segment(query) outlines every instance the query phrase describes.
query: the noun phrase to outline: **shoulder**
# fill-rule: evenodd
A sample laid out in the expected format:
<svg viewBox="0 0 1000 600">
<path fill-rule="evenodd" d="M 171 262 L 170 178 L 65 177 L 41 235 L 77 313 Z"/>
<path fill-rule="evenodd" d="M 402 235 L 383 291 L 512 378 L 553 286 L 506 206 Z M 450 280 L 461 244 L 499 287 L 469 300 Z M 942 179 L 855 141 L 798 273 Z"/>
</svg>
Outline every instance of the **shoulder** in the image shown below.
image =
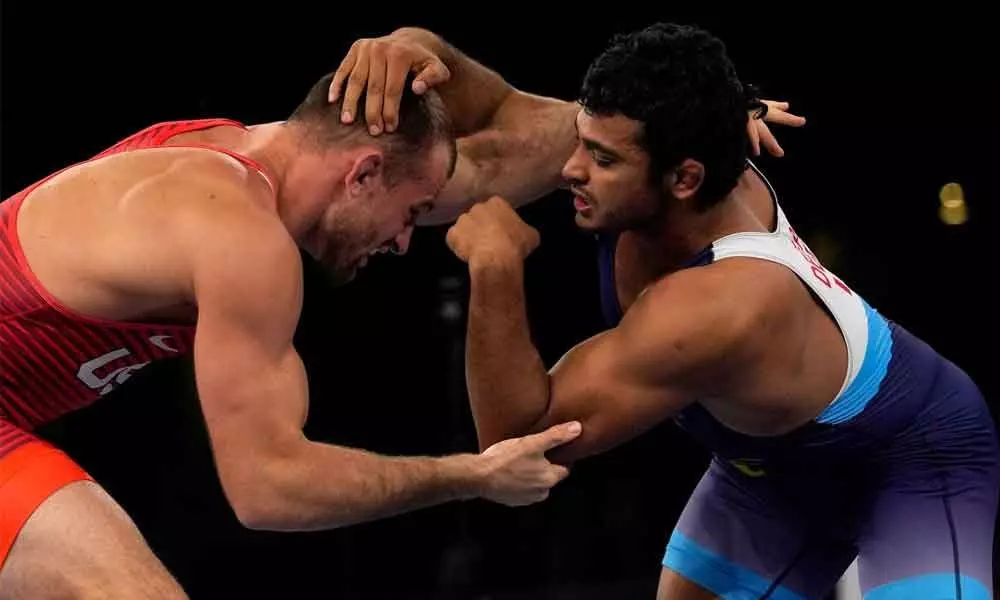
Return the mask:
<svg viewBox="0 0 1000 600">
<path fill-rule="evenodd" d="M 265 180 L 254 173 L 239 161 L 220 152 L 188 148 L 168 149 L 176 153 L 161 172 L 145 180 L 133 190 L 147 196 L 153 196 L 163 200 L 158 207 L 160 211 L 172 214 L 170 221 L 187 228 L 202 243 L 218 239 L 233 241 L 255 239 L 260 243 L 266 243 L 269 239 L 290 241 L 288 233 L 279 217 L 272 193 Z"/>
<path fill-rule="evenodd" d="M 237 160 L 216 151 L 181 148 L 170 160 L 165 169 L 136 186 L 131 192 L 149 202 L 149 216 L 158 220 L 159 225 L 167 231 L 171 246 L 194 279 L 237 282 L 244 288 L 259 279 L 263 285 L 299 286 L 301 276 L 301 258 L 297 246 L 277 212 L 271 191 L 266 182 Z"/>
<path fill-rule="evenodd" d="M 780 313 L 780 286 L 771 285 L 782 277 L 766 263 L 739 259 L 729 259 L 706 266 L 682 270 L 662 278 L 645 290 L 627 312 L 618 328 L 629 338 L 636 354 L 670 358 L 670 364 L 662 367 L 675 374 L 700 372 L 706 368 L 711 376 L 720 369 L 731 369 L 752 364 L 760 357 L 762 340 Z"/>
<path fill-rule="evenodd" d="M 203 192 L 219 199 L 251 204 L 260 207 L 273 206 L 274 202 L 273 194 L 265 179 L 241 161 L 221 152 L 209 149 L 182 147 L 164 147 L 157 150 L 169 153 L 165 167 L 156 178 L 156 183 L 164 187 L 193 192 Z"/>
</svg>

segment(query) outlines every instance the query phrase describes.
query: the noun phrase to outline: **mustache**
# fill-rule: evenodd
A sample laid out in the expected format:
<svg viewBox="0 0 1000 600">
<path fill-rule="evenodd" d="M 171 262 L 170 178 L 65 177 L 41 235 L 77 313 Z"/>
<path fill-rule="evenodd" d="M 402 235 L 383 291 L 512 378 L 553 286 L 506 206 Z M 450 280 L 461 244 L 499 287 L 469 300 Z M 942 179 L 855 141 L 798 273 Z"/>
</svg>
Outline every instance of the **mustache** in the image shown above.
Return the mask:
<svg viewBox="0 0 1000 600">
<path fill-rule="evenodd" d="M 573 194 L 582 198 L 588 201 L 588 202 L 592 202 L 593 200 L 592 196 L 587 192 L 580 188 L 570 185 L 568 188 Z"/>
</svg>

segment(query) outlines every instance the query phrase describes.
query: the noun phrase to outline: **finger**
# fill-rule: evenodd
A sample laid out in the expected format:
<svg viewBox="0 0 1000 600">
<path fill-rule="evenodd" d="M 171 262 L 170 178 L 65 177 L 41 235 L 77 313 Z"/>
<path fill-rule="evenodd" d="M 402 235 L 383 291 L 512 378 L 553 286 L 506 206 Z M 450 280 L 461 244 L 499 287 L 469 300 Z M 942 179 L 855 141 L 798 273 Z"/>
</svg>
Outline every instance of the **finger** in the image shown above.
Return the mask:
<svg viewBox="0 0 1000 600">
<path fill-rule="evenodd" d="M 806 119 L 800 116 L 785 112 L 781 110 L 768 110 L 768 113 L 764 116 L 763 121 L 787 126 L 799 127 L 806 123 Z"/>
<path fill-rule="evenodd" d="M 758 121 L 757 119 L 751 118 L 749 122 L 748 130 L 753 156 L 759 156 L 759 144 Z"/>
<path fill-rule="evenodd" d="M 358 101 L 368 79 L 369 73 L 369 53 L 366 47 L 359 51 L 356 63 L 348 77 L 342 105 L 342 122 L 347 123 L 352 123 L 356 114 Z"/>
<path fill-rule="evenodd" d="M 450 79 L 450 71 L 441 61 L 433 60 L 419 72 L 414 80 L 412 88 L 415 94 L 422 94 L 428 89 L 444 83 Z"/>
<path fill-rule="evenodd" d="M 567 443 L 577 438 L 580 434 L 582 430 L 581 424 L 577 421 L 573 421 L 553 426 L 543 432 L 526 437 L 527 446 L 534 451 L 545 451 Z"/>
<path fill-rule="evenodd" d="M 383 129 L 382 111 L 383 107 L 383 94 L 385 87 L 386 65 L 386 50 L 383 43 L 373 43 L 369 55 L 369 63 L 365 112 L 366 121 L 369 127 L 369 132 L 373 135 L 378 135 Z"/>
<path fill-rule="evenodd" d="M 784 156 L 784 152 L 777 140 L 766 124 L 760 123 L 759 133 L 762 145 L 766 148 L 771 155 L 778 157 Z"/>
<path fill-rule="evenodd" d="M 551 471 L 553 476 L 553 480 L 549 487 L 553 487 L 554 486 L 565 479 L 569 474 L 569 469 L 563 466 L 559 465 L 552 465 Z"/>
<path fill-rule="evenodd" d="M 458 237 L 458 232 L 457 230 L 458 222 L 457 222 L 449 228 L 446 234 L 446 242 L 449 247 L 454 251 L 456 241 Z"/>
<path fill-rule="evenodd" d="M 767 105 L 771 109 L 775 109 L 785 111 L 787 111 L 790 105 L 787 101 L 780 102 L 768 100 L 761 100 L 761 102 Z"/>
<path fill-rule="evenodd" d="M 328 93 L 328 101 L 332 103 L 336 101 L 340 95 L 340 91 L 345 79 L 347 78 L 355 64 L 358 52 L 359 43 L 357 40 L 350 48 L 347 54 L 334 74 Z"/>
<path fill-rule="evenodd" d="M 399 108 L 404 88 L 406 78 L 409 72 L 409 59 L 400 52 L 390 49 L 387 58 L 387 62 L 382 114 L 386 131 L 391 132 L 395 130 L 398 125 Z"/>
</svg>

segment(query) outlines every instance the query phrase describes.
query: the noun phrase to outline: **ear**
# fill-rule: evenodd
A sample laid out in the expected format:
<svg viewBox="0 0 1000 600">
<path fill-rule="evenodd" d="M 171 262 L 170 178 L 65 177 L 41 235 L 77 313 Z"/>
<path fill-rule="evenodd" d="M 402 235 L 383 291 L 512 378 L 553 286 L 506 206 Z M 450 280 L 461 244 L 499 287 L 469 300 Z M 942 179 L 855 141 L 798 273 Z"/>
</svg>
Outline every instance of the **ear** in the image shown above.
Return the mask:
<svg viewBox="0 0 1000 600">
<path fill-rule="evenodd" d="M 378 148 L 367 148 L 359 153 L 354 157 L 345 179 L 346 188 L 354 195 L 358 195 L 367 190 L 371 189 L 380 183 L 383 175 L 385 162 L 383 153 Z"/>
<path fill-rule="evenodd" d="M 703 182 L 705 169 L 703 164 L 692 159 L 685 159 L 680 165 L 666 174 L 664 178 L 664 185 L 672 196 L 680 200 L 687 200 L 695 195 Z"/>
</svg>

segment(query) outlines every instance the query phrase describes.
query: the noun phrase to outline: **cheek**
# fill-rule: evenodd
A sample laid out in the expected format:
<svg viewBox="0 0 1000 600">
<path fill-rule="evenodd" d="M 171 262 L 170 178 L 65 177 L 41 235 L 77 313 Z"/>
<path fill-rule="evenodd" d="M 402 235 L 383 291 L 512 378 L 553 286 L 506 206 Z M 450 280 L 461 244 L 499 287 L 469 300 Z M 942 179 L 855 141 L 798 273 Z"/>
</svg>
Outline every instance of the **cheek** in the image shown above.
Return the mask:
<svg viewBox="0 0 1000 600">
<path fill-rule="evenodd" d="M 634 186 L 626 177 L 606 171 L 600 170 L 595 170 L 591 177 L 590 182 L 587 188 L 594 196 L 599 203 L 610 205 L 615 205 L 620 204 L 622 200 L 629 197 Z"/>
<path fill-rule="evenodd" d="M 614 211 L 637 209 L 644 211 L 651 209 L 656 202 L 658 197 L 646 183 L 641 174 L 617 174 L 613 176 L 606 175 L 592 180 L 592 185 L 588 186 L 599 205 L 599 209 L 604 209 Z"/>
</svg>

